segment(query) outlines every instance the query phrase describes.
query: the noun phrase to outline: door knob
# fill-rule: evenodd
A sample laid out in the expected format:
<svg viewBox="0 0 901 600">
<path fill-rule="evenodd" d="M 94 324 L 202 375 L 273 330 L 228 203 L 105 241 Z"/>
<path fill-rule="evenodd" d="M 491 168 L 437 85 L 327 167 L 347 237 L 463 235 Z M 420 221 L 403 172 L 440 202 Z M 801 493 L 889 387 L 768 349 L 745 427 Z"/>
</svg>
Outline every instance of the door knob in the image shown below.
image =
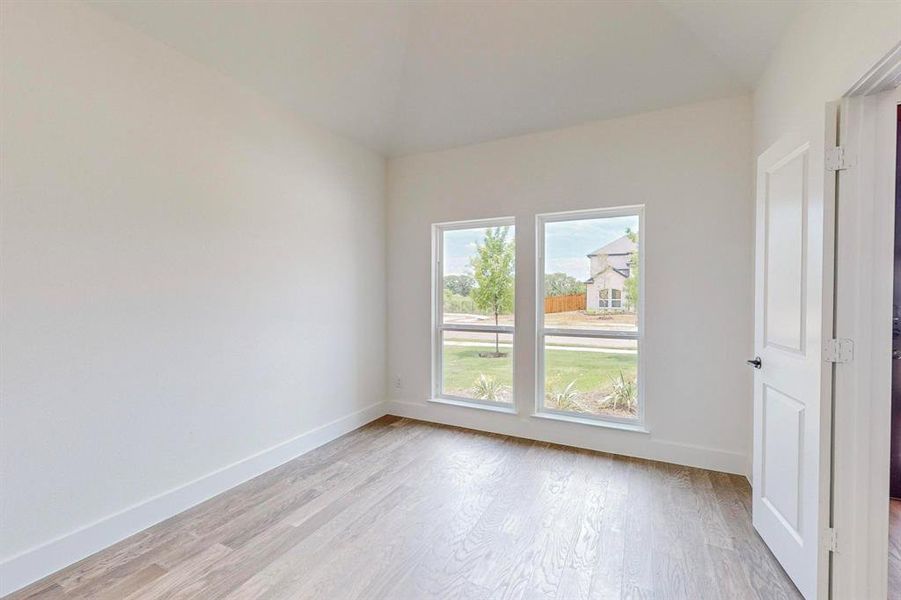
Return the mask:
<svg viewBox="0 0 901 600">
<path fill-rule="evenodd" d="M 762 367 L 762 363 L 761 358 L 758 356 L 751 360 L 747 360 L 746 363 L 752 366 L 756 369 L 761 369 Z"/>
</svg>

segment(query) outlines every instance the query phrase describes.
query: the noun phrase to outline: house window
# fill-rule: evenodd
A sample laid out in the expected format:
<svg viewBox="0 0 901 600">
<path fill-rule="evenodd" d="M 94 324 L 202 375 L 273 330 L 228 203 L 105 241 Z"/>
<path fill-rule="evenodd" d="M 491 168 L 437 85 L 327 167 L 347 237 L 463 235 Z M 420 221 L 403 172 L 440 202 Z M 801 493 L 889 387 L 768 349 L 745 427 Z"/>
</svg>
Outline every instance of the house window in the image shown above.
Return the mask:
<svg viewBox="0 0 901 600">
<path fill-rule="evenodd" d="M 599 298 L 598 307 L 602 309 L 616 309 L 622 307 L 622 290 L 618 289 L 605 289 L 607 288 L 599 290 Z"/>
<path fill-rule="evenodd" d="M 611 308 L 622 308 L 622 290 L 618 289 L 611 289 Z"/>
<path fill-rule="evenodd" d="M 515 262 L 514 220 L 509 218 L 442 224 L 433 226 L 434 250 L 434 269 L 433 398 L 513 408 L 513 353 Z"/>
<path fill-rule="evenodd" d="M 641 279 L 643 209 L 639 207 L 538 215 L 538 290 L 536 378 L 538 411 L 630 423 L 642 420 L 640 373 L 641 309 L 643 298 Z M 547 300 L 560 290 L 581 295 L 584 301 L 577 307 Z"/>
</svg>

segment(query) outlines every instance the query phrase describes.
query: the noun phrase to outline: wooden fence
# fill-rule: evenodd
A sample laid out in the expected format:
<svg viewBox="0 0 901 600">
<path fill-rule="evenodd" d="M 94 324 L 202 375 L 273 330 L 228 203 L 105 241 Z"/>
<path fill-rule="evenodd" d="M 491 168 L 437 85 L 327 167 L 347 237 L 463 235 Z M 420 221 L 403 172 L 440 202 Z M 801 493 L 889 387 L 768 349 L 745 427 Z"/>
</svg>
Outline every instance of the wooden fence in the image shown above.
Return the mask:
<svg viewBox="0 0 901 600">
<path fill-rule="evenodd" d="M 544 310 L 545 314 L 552 313 L 564 312 L 582 310 L 586 309 L 586 293 L 582 294 L 546 297 L 544 303 Z"/>
</svg>

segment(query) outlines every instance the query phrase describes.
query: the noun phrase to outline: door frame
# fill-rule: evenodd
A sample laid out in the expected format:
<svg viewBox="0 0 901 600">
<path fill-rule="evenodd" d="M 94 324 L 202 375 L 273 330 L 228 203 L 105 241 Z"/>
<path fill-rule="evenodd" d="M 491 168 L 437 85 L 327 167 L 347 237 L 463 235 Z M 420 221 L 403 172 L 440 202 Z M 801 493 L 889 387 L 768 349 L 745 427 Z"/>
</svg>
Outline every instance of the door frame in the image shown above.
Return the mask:
<svg viewBox="0 0 901 600">
<path fill-rule="evenodd" d="M 891 353 L 892 291 L 894 248 L 894 177 L 888 186 L 884 170 L 886 136 L 875 129 L 879 95 L 901 84 L 901 43 L 841 97 L 839 139 L 844 152 L 844 168 L 835 172 L 838 202 L 836 220 L 835 337 L 854 340 L 852 361 L 835 365 L 833 392 L 833 466 L 831 520 L 836 534 L 835 552 L 832 556 L 831 598 L 883 598 L 887 596 L 889 455 L 891 391 L 891 361 L 884 358 Z M 894 157 L 894 145 L 887 154 Z"/>
</svg>

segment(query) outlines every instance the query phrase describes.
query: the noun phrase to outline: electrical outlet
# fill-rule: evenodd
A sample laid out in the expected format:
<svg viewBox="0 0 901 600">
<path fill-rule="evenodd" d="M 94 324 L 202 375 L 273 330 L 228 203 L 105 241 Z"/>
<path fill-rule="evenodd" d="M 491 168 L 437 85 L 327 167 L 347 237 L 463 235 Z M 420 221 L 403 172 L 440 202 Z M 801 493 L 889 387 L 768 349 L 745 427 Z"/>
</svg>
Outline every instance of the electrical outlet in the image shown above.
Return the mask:
<svg viewBox="0 0 901 600">
<path fill-rule="evenodd" d="M 400 376 L 395 375 L 393 379 L 393 384 L 394 388 L 398 390 L 402 389 L 402 381 Z"/>
</svg>

